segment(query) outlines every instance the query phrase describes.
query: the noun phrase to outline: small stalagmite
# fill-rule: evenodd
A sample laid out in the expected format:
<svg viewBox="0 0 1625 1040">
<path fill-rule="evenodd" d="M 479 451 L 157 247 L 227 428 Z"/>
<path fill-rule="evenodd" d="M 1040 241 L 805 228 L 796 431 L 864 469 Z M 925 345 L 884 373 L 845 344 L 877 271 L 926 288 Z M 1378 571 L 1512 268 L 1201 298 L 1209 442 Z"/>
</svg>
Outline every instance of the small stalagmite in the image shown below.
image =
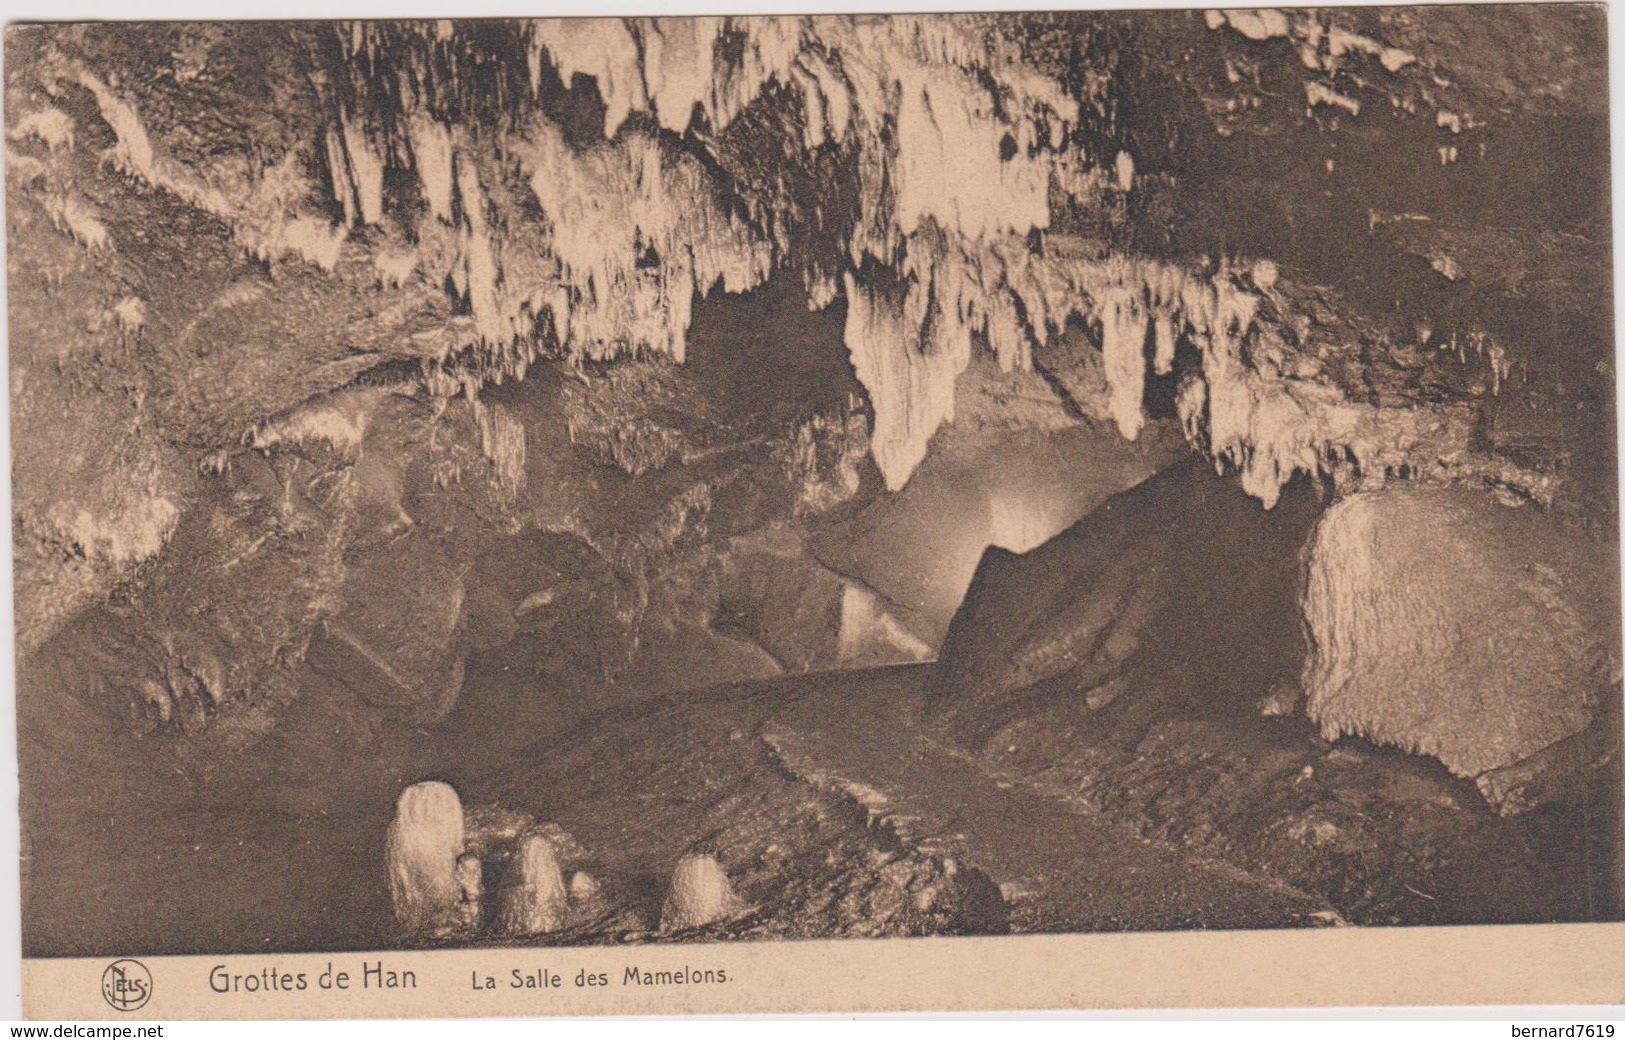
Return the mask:
<svg viewBox="0 0 1625 1040">
<path fill-rule="evenodd" d="M 531 834 L 523 838 L 511 858 L 506 878 L 498 893 L 496 928 L 499 933 L 510 936 L 531 936 L 556 931 L 564 925 L 568 907 L 568 896 L 562 872 L 552 844 L 543 835 Z"/>
<path fill-rule="evenodd" d="M 600 884 L 592 875 L 584 871 L 576 871 L 570 879 L 569 891 L 572 899 L 578 902 L 585 902 L 596 897 L 600 890 Z"/>
<path fill-rule="evenodd" d="M 477 929 L 481 915 L 481 903 L 483 895 L 482 863 L 479 857 L 471 854 L 464 854 L 457 860 L 456 871 L 460 900 L 457 910 L 458 924 L 467 929 Z"/>
<path fill-rule="evenodd" d="M 723 869 L 714 857 L 704 854 L 690 854 L 679 861 L 674 871 L 671 885 L 661 912 L 661 932 L 673 932 L 700 927 L 737 912 L 740 904 Z"/>
<path fill-rule="evenodd" d="M 463 852 L 463 811 L 457 792 L 444 782 L 428 781 L 410 785 L 400 795 L 386 841 L 386 857 L 392 903 L 397 921 L 409 935 L 430 932 L 454 922 L 461 899 L 458 861 Z"/>
</svg>

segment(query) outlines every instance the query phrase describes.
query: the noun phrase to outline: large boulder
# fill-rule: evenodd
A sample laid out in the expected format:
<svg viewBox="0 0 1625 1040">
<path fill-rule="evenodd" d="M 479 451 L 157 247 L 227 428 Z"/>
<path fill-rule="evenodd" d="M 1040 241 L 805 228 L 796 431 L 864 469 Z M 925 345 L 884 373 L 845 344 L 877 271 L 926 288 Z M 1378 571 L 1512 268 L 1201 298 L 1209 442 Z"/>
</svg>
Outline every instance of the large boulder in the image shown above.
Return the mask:
<svg viewBox="0 0 1625 1040">
<path fill-rule="evenodd" d="M 464 655 L 459 635 L 464 588 L 448 557 L 415 537 L 406 537 L 352 565 L 345 585 L 343 608 L 325 621 L 309 646 L 307 662 L 318 671 L 347 685 L 372 707 L 392 717 L 416 723 L 436 722 L 450 711 L 462 686 Z"/>
<path fill-rule="evenodd" d="M 720 633 L 749 640 L 772 657 L 786 672 L 798 672 L 919 662 L 931 658 L 933 649 L 894 615 L 894 605 L 861 583 L 834 573 L 806 554 L 799 536 L 783 528 L 771 527 L 736 540 L 723 565 L 714 625 Z"/>
<path fill-rule="evenodd" d="M 1041 418 L 1021 415 L 1014 403 L 989 403 L 962 382 L 956 420 L 933 444 L 932 452 L 901 492 L 880 497 L 852 515 L 814 530 L 807 539 L 810 552 L 825 566 L 875 592 L 924 644 L 938 650 L 988 545 L 1023 553 L 1069 527 L 1114 494 L 1137 485 L 1188 451 L 1172 423 L 1152 423 L 1137 442 L 1127 442 L 1110 426 L 1070 423 L 1058 429 L 1037 425 Z"/>
<path fill-rule="evenodd" d="M 1235 483 L 1200 460 L 1173 467 L 1110 500 L 1065 531 L 1024 555 L 993 548 L 986 552 L 939 656 L 939 707 L 953 714 L 964 736 L 989 736 L 1014 719 L 1059 708 L 1088 729 L 1133 743 L 1159 718 L 1196 711 L 1248 712 L 1272 686 L 1295 675 L 1305 649 L 1297 616 L 1298 554 L 1321 507 L 1312 487 L 1293 484 L 1275 508 L 1266 510 Z"/>
<path fill-rule="evenodd" d="M 798 536 L 785 529 L 771 528 L 736 540 L 731 552 L 724 558 L 714 625 L 721 632 L 749 640 L 770 654 L 786 672 L 803 672 L 832 665 L 836 658 L 842 610 L 842 583 L 838 576 L 805 556 Z"/>
<path fill-rule="evenodd" d="M 1475 489 L 1398 486 L 1347 497 L 1326 512 L 1307 551 L 1303 610 L 1311 651 L 1303 672 L 1308 712 L 1329 739 L 1352 733 L 1439 759 L 1456 775 L 1472 778 L 1519 762 L 1587 728 L 1616 672 L 1619 635 L 1616 549 L 1576 535 L 1555 518 L 1530 506 L 1514 509 Z"/>
</svg>

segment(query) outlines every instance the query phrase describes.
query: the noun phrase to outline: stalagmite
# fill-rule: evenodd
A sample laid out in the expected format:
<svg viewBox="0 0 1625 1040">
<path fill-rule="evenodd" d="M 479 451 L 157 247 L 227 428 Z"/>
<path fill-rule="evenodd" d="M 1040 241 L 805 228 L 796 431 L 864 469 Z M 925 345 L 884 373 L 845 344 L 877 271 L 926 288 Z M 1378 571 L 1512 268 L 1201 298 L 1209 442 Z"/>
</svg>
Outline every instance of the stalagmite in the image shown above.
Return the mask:
<svg viewBox="0 0 1625 1040">
<path fill-rule="evenodd" d="M 586 902 L 597 896 L 601 889 L 599 882 L 590 874 L 584 871 L 577 871 L 570 877 L 569 890 L 571 899 L 577 903 Z"/>
<path fill-rule="evenodd" d="M 386 840 L 386 863 L 395 918 L 406 933 L 414 935 L 430 933 L 454 923 L 462 897 L 457 861 L 463 852 L 463 812 L 456 790 L 439 781 L 426 781 L 409 786 L 400 794 Z"/>
<path fill-rule="evenodd" d="M 530 834 L 523 837 L 510 858 L 507 875 L 497 893 L 495 927 L 499 934 L 517 937 L 539 935 L 559 930 L 566 922 L 568 911 L 568 896 L 558 859 L 551 842 L 541 834 Z"/>
<path fill-rule="evenodd" d="M 660 931 L 669 933 L 702 927 L 738 912 L 741 906 L 721 865 L 711 855 L 691 854 L 682 858 L 675 868 L 669 890 L 661 912 Z"/>
<path fill-rule="evenodd" d="M 460 899 L 457 911 L 458 924 L 468 930 L 477 929 L 481 919 L 483 890 L 482 863 L 479 857 L 471 854 L 466 854 L 459 857 L 456 864 L 456 877 L 459 888 Z"/>
</svg>

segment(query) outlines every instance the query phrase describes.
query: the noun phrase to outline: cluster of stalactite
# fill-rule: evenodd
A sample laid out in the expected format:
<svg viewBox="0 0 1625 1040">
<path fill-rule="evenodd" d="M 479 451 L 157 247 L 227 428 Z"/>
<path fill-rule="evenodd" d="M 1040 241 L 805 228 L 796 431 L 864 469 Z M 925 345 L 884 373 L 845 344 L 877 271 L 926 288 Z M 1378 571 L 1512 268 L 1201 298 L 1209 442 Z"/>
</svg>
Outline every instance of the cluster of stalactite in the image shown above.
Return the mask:
<svg viewBox="0 0 1625 1040">
<path fill-rule="evenodd" d="M 1110 416 L 1131 440 L 1142 428 L 1147 377 L 1173 374 L 1178 345 L 1193 347 L 1200 362 L 1180 372 L 1179 414 L 1192 441 L 1241 473 L 1246 488 L 1269 505 L 1292 474 L 1506 468 L 1468 453 L 1460 417 L 1367 404 L 1302 363 L 1314 351 L 1283 339 L 1281 320 L 1274 265 L 1209 264 L 1205 269 L 1076 249 L 1054 215 L 1134 193 L 1139 178 L 1130 152 L 1083 146 L 1080 126 L 1110 111 L 1104 79 L 1031 61 L 1010 18 L 970 16 L 538 20 L 495 23 L 343 23 L 302 29 L 322 124 L 318 135 L 279 142 L 256 169 L 244 156 L 181 163 L 148 128 L 136 103 L 88 63 L 58 52 L 39 73 L 53 90 L 72 84 L 90 91 L 116 142 L 104 158 L 138 184 L 170 193 L 228 225 L 240 247 L 270 264 L 297 263 L 353 278 L 360 269 L 386 289 L 412 285 L 450 295 L 448 327 L 408 339 L 431 393 L 477 395 L 482 384 L 520 377 L 541 357 L 587 362 L 658 354 L 682 362 L 693 303 L 713 291 L 745 292 L 784 266 L 800 266 L 814 307 L 846 300 L 846 344 L 872 408 L 872 453 L 891 488 L 907 482 L 936 431 L 953 417 L 955 382 L 978 349 L 991 350 L 1006 371 L 1031 367 L 1032 352 L 1078 318 L 1102 352 Z M 1359 58 L 1391 75 L 1414 63 L 1408 52 L 1271 13 L 1233 12 L 1208 19 L 1255 41 L 1285 36 L 1302 43 L 1304 66 L 1333 74 Z M 110 248 L 98 216 L 71 194 L 55 200 L 51 220 L 90 250 Z M 56 147 L 73 148 L 73 125 L 46 108 L 16 126 Z M 523 458 L 523 446 L 494 419 L 484 435 L 493 458 Z M 1538 499 L 1547 491 L 1538 478 L 1513 473 L 1509 481 Z M 816 173 L 839 173 L 839 187 L 816 188 Z"/>
<path fill-rule="evenodd" d="M 716 289 L 744 292 L 787 263 L 801 262 L 815 306 L 837 297 L 842 273 L 905 264 L 915 235 L 949 235 L 966 243 L 1048 227 L 1052 191 L 1082 194 L 1097 184 L 1068 139 L 1079 117 L 1077 96 L 1059 81 L 1035 74 L 990 20 L 979 17 L 867 19 L 844 18 L 544 20 L 513 26 L 511 44 L 524 54 L 523 79 L 499 77 L 499 116 L 482 122 L 446 101 L 476 75 L 467 70 L 469 46 L 450 25 L 407 28 L 360 25 L 338 30 L 348 81 L 332 92 L 336 114 L 324 145 L 334 193 L 351 224 L 400 225 L 423 273 L 448 280 L 474 320 L 479 360 L 490 372 L 521 375 L 539 351 L 588 360 L 654 352 L 682 361 L 692 301 Z M 750 122 L 752 150 L 772 154 L 776 136 L 787 167 L 833 160 L 857 182 L 843 213 L 824 212 L 819 200 L 795 199 L 741 170 L 739 179 L 715 171 L 746 165 L 728 135 L 738 121 Z M 568 125 L 549 111 L 548 93 L 570 88 L 578 75 L 592 77 L 603 105 L 601 126 Z M 385 213 L 383 183 L 391 167 L 412 174 L 422 193 L 395 215 Z M 492 156 L 518 161 L 518 184 Z"/>
<path fill-rule="evenodd" d="M 847 348 L 873 408 L 872 451 L 889 487 L 902 487 L 924 456 L 932 434 L 953 417 L 955 380 L 984 345 L 1006 371 L 1031 367 L 1031 353 L 1077 317 L 1094 330 L 1109 389 L 1108 413 L 1131 440 L 1143 427 L 1146 374 L 1171 374 L 1179 341 L 1195 347 L 1201 362 L 1184 376 L 1179 412 L 1192 441 L 1241 473 L 1246 490 L 1270 505 L 1292 475 L 1485 472 L 1539 499 L 1550 491 L 1540 478 L 1470 454 L 1466 416 L 1364 404 L 1330 381 L 1296 371 L 1303 345 L 1284 343 L 1276 321 L 1254 320 L 1277 280 L 1273 264 L 1200 271 L 1146 259 L 1081 255 L 1052 231 L 1052 213 L 1136 190 L 1135 159 L 1126 151 L 1087 157 L 1074 137 L 1095 88 L 1039 72 L 990 18 L 655 19 L 529 22 L 515 30 L 527 77 L 497 92 L 504 113 L 493 132 L 435 99 L 455 98 L 469 48 L 446 23 L 410 32 L 360 24 L 339 33 L 351 79 L 326 145 L 335 193 L 352 223 L 382 223 L 383 171 L 392 164 L 414 172 L 423 196 L 406 234 L 429 273 L 444 271 L 475 321 L 482 373 L 521 376 L 540 350 L 585 360 L 654 352 L 682 361 L 692 300 L 716 289 L 737 293 L 761 283 L 775 267 L 800 262 L 814 307 L 845 297 Z M 1415 62 L 1407 52 L 1303 18 L 1277 26 L 1237 11 L 1220 22 L 1249 38 L 1301 37 L 1304 65 L 1334 77 L 1364 58 L 1391 74 Z M 752 144 L 793 168 L 828 159 L 856 178 L 849 200 L 797 199 L 762 182 L 716 174 L 735 124 L 748 127 Z M 542 102 L 551 76 L 565 87 L 591 76 L 602 102 L 602 124 L 567 133 Z M 381 68 L 395 74 L 387 120 L 368 104 Z M 493 149 L 517 162 L 523 184 L 507 184 L 489 156 Z M 516 219 L 534 204 L 540 221 Z"/>
</svg>

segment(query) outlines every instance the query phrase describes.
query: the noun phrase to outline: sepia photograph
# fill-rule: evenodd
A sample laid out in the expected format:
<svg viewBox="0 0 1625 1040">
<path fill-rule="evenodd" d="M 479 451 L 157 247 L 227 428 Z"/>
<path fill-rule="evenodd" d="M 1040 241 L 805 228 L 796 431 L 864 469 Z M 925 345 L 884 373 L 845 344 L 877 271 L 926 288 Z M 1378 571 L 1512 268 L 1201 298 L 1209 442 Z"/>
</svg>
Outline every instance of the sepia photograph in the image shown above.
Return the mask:
<svg viewBox="0 0 1625 1040">
<path fill-rule="evenodd" d="M 1199 941 L 1206 962 L 1248 942 L 1286 941 L 1305 968 L 1339 943 L 1448 941 L 1504 963 L 1525 935 L 1585 946 L 1598 978 L 1550 967 L 1554 1002 L 1625 996 L 1620 547 L 1607 11 L 1590 3 L 1496 5 L 748 16 L 11 23 L 4 38 L 4 167 L 23 995 L 29 1016 L 296 1017 L 350 989 L 325 1015 L 550 1013 L 543 991 L 567 990 L 578 1012 L 1092 1004 L 1095 995 L 913 991 L 911 957 L 1072 964 L 1047 941 Z M 899 964 L 884 988 L 781 1002 L 756 964 Z M 1349 985 L 1422 985 L 1409 968 Z"/>
</svg>

